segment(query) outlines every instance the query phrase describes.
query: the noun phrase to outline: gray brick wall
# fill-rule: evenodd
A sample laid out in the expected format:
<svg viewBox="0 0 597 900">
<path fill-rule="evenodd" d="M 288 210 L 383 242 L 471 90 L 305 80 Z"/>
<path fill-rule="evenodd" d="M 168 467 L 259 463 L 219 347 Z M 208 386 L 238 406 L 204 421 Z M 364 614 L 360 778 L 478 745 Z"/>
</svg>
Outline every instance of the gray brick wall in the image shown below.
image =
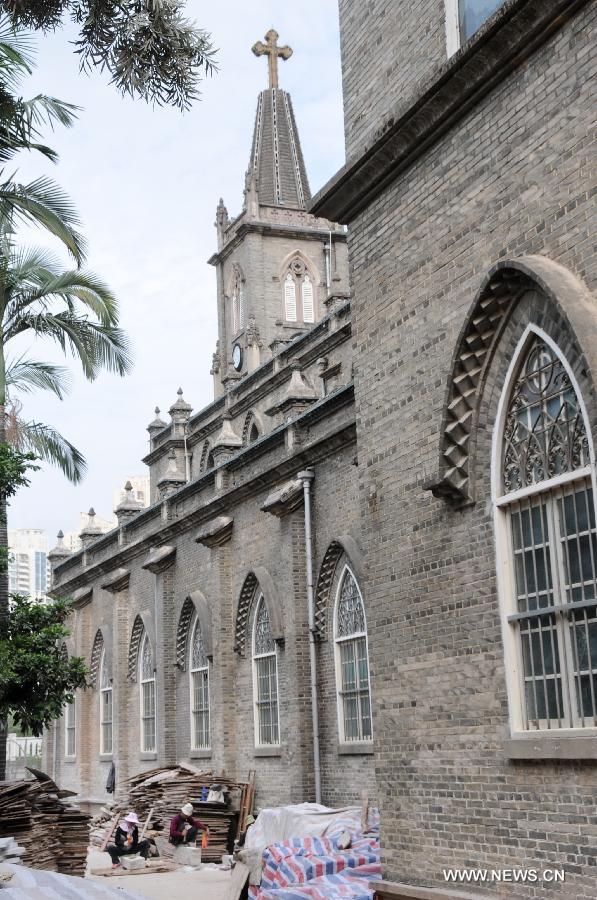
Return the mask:
<svg viewBox="0 0 597 900">
<path fill-rule="evenodd" d="M 354 338 L 360 499 L 368 575 L 365 580 L 375 709 L 376 775 L 382 810 L 382 846 L 388 879 L 443 884 L 442 868 L 457 866 L 564 866 L 568 878 L 563 886 L 516 885 L 515 897 L 595 897 L 594 809 L 597 796 L 597 772 L 593 761 L 509 761 L 501 752 L 509 732 L 499 611 L 496 593 L 494 546 L 489 475 L 490 447 L 498 400 L 512 352 L 527 322 L 536 322 L 563 344 L 575 343 L 544 297 L 530 296 L 517 307 L 500 342 L 483 394 L 475 453 L 476 505 L 455 511 L 423 489 L 437 471 L 439 438 L 448 381 L 459 335 L 485 274 L 497 260 L 537 253 L 559 262 L 594 290 L 597 276 L 591 225 L 594 215 L 594 139 L 589 127 L 595 71 L 594 35 L 597 10 L 590 3 L 394 182 L 352 222 L 349 239 L 354 297 Z M 352 42 L 345 86 L 348 112 L 364 102 L 355 71 L 360 66 L 356 20 L 343 40 Z M 594 384 L 578 370 L 595 428 Z M 382 70 L 373 76 L 369 91 L 384 93 L 386 74 Z M 395 11 L 402 32 L 409 32 L 410 13 Z M 360 3 L 343 6 L 357 16 Z M 498 893 L 498 885 L 476 893 Z"/>
</svg>

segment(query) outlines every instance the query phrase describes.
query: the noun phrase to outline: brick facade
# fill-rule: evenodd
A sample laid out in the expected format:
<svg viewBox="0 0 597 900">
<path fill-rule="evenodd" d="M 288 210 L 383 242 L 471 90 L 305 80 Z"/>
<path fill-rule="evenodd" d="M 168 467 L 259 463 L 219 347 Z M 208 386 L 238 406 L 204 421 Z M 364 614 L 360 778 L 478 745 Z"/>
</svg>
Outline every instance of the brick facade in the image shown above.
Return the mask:
<svg viewBox="0 0 597 900">
<path fill-rule="evenodd" d="M 589 130 L 595 72 L 595 5 L 544 3 L 506 3 L 485 29 L 448 63 L 437 31 L 442 29 L 443 4 L 429 2 L 404 11 L 403 4 L 340 2 L 349 164 L 314 201 L 313 210 L 350 223 L 359 489 L 373 688 L 376 774 L 382 814 L 382 845 L 387 879 L 444 887 L 443 868 L 564 867 L 566 883 L 477 886 L 472 895 L 594 898 L 597 779 L 595 737 L 568 745 L 548 740 L 541 758 L 516 759 L 511 745 L 501 620 L 497 591 L 491 484 L 491 444 L 498 404 L 515 347 L 529 322 L 544 329 L 570 361 L 586 403 L 594 440 L 597 433 L 593 352 L 596 323 L 594 233 L 594 133 Z M 463 347 L 483 284 L 499 285 L 498 265 L 516 281 L 521 268 L 531 274 L 496 330 L 471 405 L 473 426 L 466 463 L 472 495 L 458 495 L 441 453 L 452 374 L 458 354 L 480 347 L 479 334 Z M 394 120 L 389 106 L 404 89 L 405 97 Z M 527 44 L 514 69 L 507 54 Z M 398 49 L 411 39 L 415 49 L 404 56 Z M 450 128 L 441 117 L 454 103 Z M 427 94 L 417 92 L 415 79 L 420 77 Z M 427 43 L 415 43 L 423 29 Z"/>
</svg>

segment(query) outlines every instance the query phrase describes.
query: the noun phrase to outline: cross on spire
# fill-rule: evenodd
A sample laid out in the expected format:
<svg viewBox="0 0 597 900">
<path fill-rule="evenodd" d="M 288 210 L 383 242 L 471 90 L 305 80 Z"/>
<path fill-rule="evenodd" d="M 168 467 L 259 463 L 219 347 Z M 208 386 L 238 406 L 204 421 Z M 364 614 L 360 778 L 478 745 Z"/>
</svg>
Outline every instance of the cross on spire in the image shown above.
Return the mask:
<svg viewBox="0 0 597 900">
<path fill-rule="evenodd" d="M 252 46 L 252 52 L 257 56 L 268 55 L 269 83 L 269 88 L 278 88 L 278 57 L 285 60 L 289 59 L 293 52 L 292 48 L 286 45 L 281 47 L 277 43 L 279 35 L 273 28 L 269 30 L 265 36 L 266 44 L 259 40 Z"/>
</svg>

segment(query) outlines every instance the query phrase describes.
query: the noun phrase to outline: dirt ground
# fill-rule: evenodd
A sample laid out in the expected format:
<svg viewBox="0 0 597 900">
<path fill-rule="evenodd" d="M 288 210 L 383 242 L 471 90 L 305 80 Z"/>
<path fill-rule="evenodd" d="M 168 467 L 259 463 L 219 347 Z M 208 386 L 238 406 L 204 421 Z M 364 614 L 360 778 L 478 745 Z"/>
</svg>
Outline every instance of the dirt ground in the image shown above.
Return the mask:
<svg viewBox="0 0 597 900">
<path fill-rule="evenodd" d="M 88 874 L 86 877 L 99 881 L 111 888 L 122 888 L 140 896 L 157 900 L 173 900 L 173 898 L 196 897 L 202 900 L 225 900 L 230 882 L 231 872 L 206 868 L 198 870 L 188 870 L 184 869 L 173 872 L 105 877 Z M 107 867 L 110 863 L 108 856 L 92 850 L 89 862 L 92 868 Z"/>
</svg>

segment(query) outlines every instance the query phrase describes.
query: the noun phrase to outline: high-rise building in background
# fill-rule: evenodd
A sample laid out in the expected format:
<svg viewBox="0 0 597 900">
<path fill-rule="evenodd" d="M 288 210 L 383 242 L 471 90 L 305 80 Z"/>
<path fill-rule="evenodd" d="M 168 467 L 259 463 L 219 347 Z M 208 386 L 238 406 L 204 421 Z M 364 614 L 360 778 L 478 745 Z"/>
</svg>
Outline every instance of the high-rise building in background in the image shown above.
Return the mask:
<svg viewBox="0 0 597 900">
<path fill-rule="evenodd" d="M 47 559 L 48 545 L 46 532 L 42 529 L 18 529 L 8 531 L 9 545 L 9 588 L 10 592 L 29 596 L 36 599 L 47 599 L 47 592 L 50 583 L 49 572 L 49 565 Z"/>
</svg>

